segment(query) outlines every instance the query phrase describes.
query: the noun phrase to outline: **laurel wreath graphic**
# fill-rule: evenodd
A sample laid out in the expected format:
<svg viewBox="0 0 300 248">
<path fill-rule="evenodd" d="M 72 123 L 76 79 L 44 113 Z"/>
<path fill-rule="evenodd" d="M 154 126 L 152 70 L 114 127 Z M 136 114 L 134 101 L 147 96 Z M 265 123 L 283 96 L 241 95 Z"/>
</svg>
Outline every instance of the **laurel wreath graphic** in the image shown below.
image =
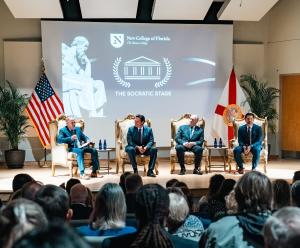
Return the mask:
<svg viewBox="0 0 300 248">
<path fill-rule="evenodd" d="M 129 82 L 124 81 L 120 76 L 118 70 L 119 64 L 120 64 L 122 60 L 121 57 L 120 57 L 116 58 L 116 59 L 113 64 L 113 75 L 115 79 L 120 85 L 124 87 L 129 88 L 131 87 L 131 83 Z"/>
<path fill-rule="evenodd" d="M 116 58 L 113 64 L 113 75 L 115 79 L 120 85 L 124 87 L 129 88 L 131 87 L 131 83 L 123 80 L 120 76 L 118 70 L 119 70 L 119 66 L 123 58 L 119 57 L 117 58 Z M 161 81 L 155 82 L 155 88 L 159 88 L 165 85 L 169 80 L 172 74 L 172 66 L 168 58 L 163 58 L 163 61 L 166 67 L 166 74 L 164 78 Z"/>
<path fill-rule="evenodd" d="M 167 70 L 166 73 L 165 77 L 160 81 L 155 83 L 155 88 L 159 88 L 165 85 L 169 80 L 172 74 L 172 66 L 169 60 L 167 59 L 169 58 L 163 58 L 163 60 L 165 64 Z"/>
</svg>

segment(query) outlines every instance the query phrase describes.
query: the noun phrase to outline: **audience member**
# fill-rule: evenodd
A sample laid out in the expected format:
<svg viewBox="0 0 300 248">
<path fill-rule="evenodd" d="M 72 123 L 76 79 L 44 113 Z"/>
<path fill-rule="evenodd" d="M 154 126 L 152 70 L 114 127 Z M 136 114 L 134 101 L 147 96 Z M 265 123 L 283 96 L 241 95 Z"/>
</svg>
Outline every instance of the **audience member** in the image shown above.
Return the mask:
<svg viewBox="0 0 300 248">
<path fill-rule="evenodd" d="M 90 225 L 84 226 L 79 227 L 78 230 L 82 235 L 87 236 L 115 236 L 127 234 L 136 232 L 136 229 L 133 227 L 125 226 L 126 210 L 126 206 L 125 197 L 123 192 L 120 186 L 114 183 L 107 183 L 101 188 L 96 197 L 95 207 L 91 215 L 91 221 Z"/>
<path fill-rule="evenodd" d="M 293 179 L 292 183 L 293 183 L 298 180 L 300 180 L 300 171 L 295 171 L 293 177 Z"/>
<path fill-rule="evenodd" d="M 35 196 L 36 194 L 43 185 L 41 182 L 36 181 L 32 181 L 27 183 L 22 187 L 20 194 L 21 192 L 21 197 L 30 200 L 35 201 Z"/>
<path fill-rule="evenodd" d="M 135 213 L 135 204 L 136 192 L 137 192 L 139 188 L 143 186 L 143 182 L 141 176 L 137 174 L 134 174 L 127 176 L 125 182 L 126 193 L 125 198 L 126 196 L 127 213 Z"/>
<path fill-rule="evenodd" d="M 70 195 L 70 207 L 73 211 L 73 213 L 72 220 L 87 219 L 89 218 L 92 211 L 92 207 L 88 205 L 89 199 L 88 201 L 89 196 L 87 188 L 83 185 L 79 183 L 80 184 L 76 184 L 71 188 Z"/>
<path fill-rule="evenodd" d="M 292 202 L 294 206 L 300 207 L 300 180 L 298 180 L 294 182 L 291 188 L 291 192 Z"/>
<path fill-rule="evenodd" d="M 272 193 L 272 184 L 268 177 L 257 171 L 251 171 L 242 176 L 235 187 L 235 196 L 238 206 L 238 214 L 235 216 L 227 216 L 211 224 L 205 232 L 200 241 L 200 247 L 259 247 L 263 247 L 264 243 L 262 233 L 263 226 L 267 219 L 271 215 Z"/>
<path fill-rule="evenodd" d="M 189 207 L 185 198 L 183 194 L 175 193 L 171 192 L 173 193 L 169 193 L 170 204 L 169 209 L 169 215 L 167 219 L 167 225 L 169 234 L 175 235 L 181 238 L 188 239 L 198 242 L 204 230 L 202 223 L 198 217 L 189 214 Z"/>
<path fill-rule="evenodd" d="M 235 193 L 233 189 L 225 198 L 226 209 L 227 215 L 231 215 L 239 213 L 238 212 L 238 207 L 235 197 Z"/>
<path fill-rule="evenodd" d="M 1 240 L 0 247 L 10 248 L 14 243 L 24 235 L 34 229 L 40 229 L 45 228 L 48 224 L 47 219 L 41 207 L 36 203 L 26 199 L 17 199 L 9 203 L 1 210 L 0 217 L 0 226 Z"/>
<path fill-rule="evenodd" d="M 291 206 L 290 187 L 286 180 L 280 179 L 278 179 L 272 182 L 273 186 L 273 209 L 276 210 L 286 206 Z"/>
<path fill-rule="evenodd" d="M 166 183 L 166 188 L 174 187 L 173 186 L 174 184 L 178 182 L 178 180 L 173 178 L 173 179 L 168 180 Z"/>
<path fill-rule="evenodd" d="M 209 207 L 210 219 L 215 220 L 216 220 L 226 215 L 226 207 L 225 198 L 233 189 L 236 182 L 232 179 L 225 179 L 222 183 L 220 188 L 218 192 L 211 197 L 208 203 L 209 205 Z"/>
<path fill-rule="evenodd" d="M 67 181 L 65 189 L 68 195 L 70 195 L 71 188 L 76 184 L 80 184 L 81 183 L 79 179 L 75 178 L 71 178 Z"/>
<path fill-rule="evenodd" d="M 122 189 L 124 193 L 125 194 L 126 194 L 125 181 L 127 176 L 131 175 L 133 173 L 129 172 L 123 172 L 125 173 L 121 174 L 120 178 L 119 185 Z"/>
<path fill-rule="evenodd" d="M 91 246 L 81 237 L 75 232 L 72 228 L 65 224 L 51 224 L 48 228 L 41 230 L 35 230 L 27 234 L 14 245 L 13 248 L 91 248 Z"/>
<path fill-rule="evenodd" d="M 173 184 L 173 187 L 177 187 L 181 189 L 185 196 L 190 210 L 190 212 L 193 212 L 194 211 L 193 204 L 193 197 L 191 191 L 188 187 L 187 184 L 181 181 L 178 181 Z"/>
<path fill-rule="evenodd" d="M 68 194 L 60 187 L 53 185 L 45 185 L 36 193 L 36 197 L 35 201 L 42 207 L 47 217 L 49 222 L 62 222 L 71 220 L 72 216 L 72 209 L 70 209 L 70 206 Z"/>
<path fill-rule="evenodd" d="M 299 236 L 300 238 L 300 209 L 296 207 L 283 207 L 274 213 L 266 222 L 263 231 L 264 235 L 265 247 L 268 248 L 274 248 L 299 247 L 299 243 L 293 246 L 293 239 L 298 239 L 300 242 Z"/>
<path fill-rule="evenodd" d="M 15 192 L 23 187 L 23 185 L 24 185 L 29 182 L 34 181 L 34 180 L 30 175 L 23 173 L 19 173 L 21 174 L 18 174 L 13 178 L 12 185 L 13 192 Z"/>
</svg>

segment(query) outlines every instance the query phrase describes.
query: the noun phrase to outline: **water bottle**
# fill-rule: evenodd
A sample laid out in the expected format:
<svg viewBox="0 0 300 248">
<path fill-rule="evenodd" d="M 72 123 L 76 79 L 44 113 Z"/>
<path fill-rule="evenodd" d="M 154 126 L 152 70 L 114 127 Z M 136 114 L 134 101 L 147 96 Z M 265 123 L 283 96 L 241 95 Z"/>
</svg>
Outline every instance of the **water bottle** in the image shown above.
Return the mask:
<svg viewBox="0 0 300 248">
<path fill-rule="evenodd" d="M 106 140 L 105 138 L 103 144 L 103 149 L 106 150 L 107 149 L 107 145 Z"/>
<path fill-rule="evenodd" d="M 219 148 L 222 148 L 223 145 L 222 140 L 220 137 L 219 142 Z"/>
<path fill-rule="evenodd" d="M 214 142 L 214 148 L 217 148 L 217 139 L 215 137 Z"/>
<path fill-rule="evenodd" d="M 102 142 L 100 138 L 99 141 L 99 150 L 102 150 Z"/>
</svg>

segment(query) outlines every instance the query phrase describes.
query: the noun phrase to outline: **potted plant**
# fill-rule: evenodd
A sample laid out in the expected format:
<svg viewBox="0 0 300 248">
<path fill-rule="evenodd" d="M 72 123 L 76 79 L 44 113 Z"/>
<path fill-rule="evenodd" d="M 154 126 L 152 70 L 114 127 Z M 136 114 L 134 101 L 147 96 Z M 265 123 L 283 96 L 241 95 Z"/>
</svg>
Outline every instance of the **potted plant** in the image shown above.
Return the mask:
<svg viewBox="0 0 300 248">
<path fill-rule="evenodd" d="M 240 76 L 240 84 L 242 88 L 246 94 L 246 99 L 253 113 L 260 117 L 267 117 L 268 121 L 268 128 L 270 133 L 273 134 L 276 132 L 276 125 L 275 120 L 278 119 L 278 113 L 274 103 L 279 96 L 280 90 L 274 87 L 270 87 L 267 82 L 258 81 L 255 76 L 250 74 Z M 270 154 L 270 144 L 268 144 L 268 157 Z"/>
<path fill-rule="evenodd" d="M 14 87 L 7 80 L 2 87 L 0 84 L 0 131 L 7 136 L 11 149 L 5 151 L 5 159 L 6 163 L 9 168 L 22 168 L 24 164 L 25 156 L 25 150 L 19 150 L 18 147 L 20 140 L 25 133 L 26 129 L 30 126 L 27 122 L 28 118 L 24 113 L 26 107 L 29 99 L 26 94 L 22 94 Z"/>
</svg>

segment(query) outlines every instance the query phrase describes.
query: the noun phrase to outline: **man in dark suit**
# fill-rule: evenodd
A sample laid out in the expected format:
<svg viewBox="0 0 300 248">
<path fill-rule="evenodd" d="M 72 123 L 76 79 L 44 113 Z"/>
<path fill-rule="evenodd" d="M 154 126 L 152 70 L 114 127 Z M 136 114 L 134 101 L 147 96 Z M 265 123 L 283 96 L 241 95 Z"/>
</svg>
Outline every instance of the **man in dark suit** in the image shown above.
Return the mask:
<svg viewBox="0 0 300 248">
<path fill-rule="evenodd" d="M 68 150 L 77 154 L 77 159 L 78 165 L 80 172 L 80 178 L 83 179 L 89 179 L 89 176 L 84 174 L 85 167 L 84 166 L 84 153 L 91 153 L 92 157 L 92 163 L 93 165 L 92 170 L 91 177 L 97 177 L 97 171 L 99 167 L 98 153 L 96 149 L 89 146 L 89 144 L 83 147 L 81 147 L 82 142 L 83 143 L 87 143 L 89 139 L 81 130 L 79 127 L 75 127 L 75 121 L 72 117 L 67 117 L 66 122 L 66 126 L 60 129 L 59 134 L 57 138 L 57 142 L 60 143 L 64 143 L 68 144 Z M 89 143 L 93 144 L 92 142 Z"/>
<path fill-rule="evenodd" d="M 154 139 L 152 130 L 149 126 L 144 126 L 145 118 L 143 115 L 139 114 L 135 116 L 135 125 L 129 128 L 127 134 L 127 142 L 128 144 L 125 149 L 128 155 L 134 171 L 134 173 L 138 173 L 137 167 L 136 156 L 137 154 L 146 155 L 146 156 L 150 155 L 149 167 L 148 169 L 147 176 L 154 177 L 156 176 L 153 172 L 157 156 L 157 148 L 153 147 L 154 143 Z"/>
<path fill-rule="evenodd" d="M 191 151 L 193 152 L 195 156 L 195 160 L 194 161 L 195 165 L 193 173 L 194 174 L 202 175 L 201 169 L 200 166 L 202 157 L 203 149 L 202 147 L 204 139 L 204 129 L 196 125 L 199 119 L 197 115 L 191 115 L 190 125 L 184 125 L 180 126 L 177 132 L 175 140 L 177 144 L 175 148 L 178 160 L 179 163 L 181 168 L 180 173 L 180 175 L 184 175 L 186 171 L 184 163 L 184 152 L 187 151 Z"/>
<path fill-rule="evenodd" d="M 246 156 L 250 151 L 253 155 L 252 162 L 252 170 L 256 170 L 256 168 L 259 162 L 262 143 L 262 128 L 254 123 L 254 119 L 255 117 L 253 113 L 248 113 L 245 115 L 245 119 L 246 125 L 239 127 L 238 134 L 238 138 L 239 146 L 237 146 L 234 150 L 234 157 L 236 162 L 238 166 L 238 171 L 239 175 L 244 173 L 243 162 L 241 155 L 243 152 Z"/>
</svg>

